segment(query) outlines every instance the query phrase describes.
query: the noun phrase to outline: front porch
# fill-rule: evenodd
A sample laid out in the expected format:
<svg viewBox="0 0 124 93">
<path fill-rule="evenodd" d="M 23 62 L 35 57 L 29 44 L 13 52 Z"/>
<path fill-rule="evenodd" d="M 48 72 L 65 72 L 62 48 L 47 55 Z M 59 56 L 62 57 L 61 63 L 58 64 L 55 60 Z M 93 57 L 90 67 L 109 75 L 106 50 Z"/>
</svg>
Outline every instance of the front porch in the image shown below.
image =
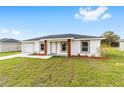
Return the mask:
<svg viewBox="0 0 124 93">
<path fill-rule="evenodd" d="M 69 39 L 65 40 L 49 40 L 45 41 L 47 42 L 45 45 L 45 50 L 47 53 L 47 55 L 60 56 L 64 56 L 71 57 L 71 40 Z M 46 47 L 47 45 L 47 49 Z"/>
<path fill-rule="evenodd" d="M 32 54 L 34 54 L 40 56 L 44 56 L 48 55 L 53 56 L 64 56 L 71 57 L 71 39 L 66 39 L 62 40 L 44 40 L 39 42 L 39 44 L 37 44 L 38 45 L 40 46 L 36 46 L 36 44 L 36 43 L 35 41 L 33 45 L 33 49 L 34 49 Z"/>
</svg>

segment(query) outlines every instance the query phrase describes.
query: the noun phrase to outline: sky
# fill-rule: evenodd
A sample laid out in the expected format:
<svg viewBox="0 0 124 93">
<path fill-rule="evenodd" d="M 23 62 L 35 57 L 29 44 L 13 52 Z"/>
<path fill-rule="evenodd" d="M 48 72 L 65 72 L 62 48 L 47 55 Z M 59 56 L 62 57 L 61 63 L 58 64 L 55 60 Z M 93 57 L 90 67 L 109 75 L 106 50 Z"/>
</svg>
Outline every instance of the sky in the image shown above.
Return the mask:
<svg viewBox="0 0 124 93">
<path fill-rule="evenodd" d="M 8 7 L 2 6 L 0 8 L 0 38 L 12 38 L 20 40 L 30 39 L 33 38 L 47 35 L 60 34 L 67 34 L 69 33 L 87 35 L 100 36 L 106 31 L 113 31 L 117 34 L 122 38 L 124 38 L 124 7 L 118 6 L 110 6 L 112 7 L 106 6 L 81 6 L 50 6 L 31 6 L 33 7 L 25 6 L 13 6 Z"/>
</svg>

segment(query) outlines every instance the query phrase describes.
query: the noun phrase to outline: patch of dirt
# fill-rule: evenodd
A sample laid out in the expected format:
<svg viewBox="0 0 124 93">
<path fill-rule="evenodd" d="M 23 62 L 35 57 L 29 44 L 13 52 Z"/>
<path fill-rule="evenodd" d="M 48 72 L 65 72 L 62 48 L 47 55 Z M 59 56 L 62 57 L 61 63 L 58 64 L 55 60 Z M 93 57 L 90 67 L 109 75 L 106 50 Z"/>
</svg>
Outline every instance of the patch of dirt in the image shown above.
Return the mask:
<svg viewBox="0 0 124 93">
<path fill-rule="evenodd" d="M 1 88 L 3 84 L 8 81 L 8 76 L 7 75 L 4 75 L 0 76 L 0 86 Z"/>
<path fill-rule="evenodd" d="M 101 71 L 108 71 L 109 67 L 108 69 L 108 66 L 105 65 L 98 62 L 93 61 L 91 62 L 87 62 L 87 64 L 88 64 L 93 67 L 93 68 L 98 70 Z"/>
</svg>

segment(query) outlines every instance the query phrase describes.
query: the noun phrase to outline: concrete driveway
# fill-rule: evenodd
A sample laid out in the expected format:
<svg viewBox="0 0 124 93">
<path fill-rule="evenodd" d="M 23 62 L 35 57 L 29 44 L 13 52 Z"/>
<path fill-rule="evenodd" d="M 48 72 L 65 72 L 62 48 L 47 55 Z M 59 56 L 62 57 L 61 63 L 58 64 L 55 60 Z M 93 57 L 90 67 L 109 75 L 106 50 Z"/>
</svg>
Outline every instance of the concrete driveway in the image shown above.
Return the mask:
<svg viewBox="0 0 124 93">
<path fill-rule="evenodd" d="M 25 54 L 14 54 L 16 55 L 12 55 L 0 57 L 0 60 L 4 60 L 14 58 L 19 57 L 23 57 L 34 58 L 47 59 L 51 58 L 53 56 L 34 56 L 33 54 L 33 56 Z"/>
</svg>

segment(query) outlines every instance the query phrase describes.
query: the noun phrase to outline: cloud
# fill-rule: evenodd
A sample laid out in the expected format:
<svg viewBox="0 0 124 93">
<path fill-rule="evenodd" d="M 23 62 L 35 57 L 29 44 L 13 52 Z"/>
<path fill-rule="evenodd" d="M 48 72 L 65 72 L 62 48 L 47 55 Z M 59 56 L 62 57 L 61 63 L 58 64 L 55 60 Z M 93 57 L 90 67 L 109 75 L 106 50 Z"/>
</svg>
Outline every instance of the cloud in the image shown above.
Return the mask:
<svg viewBox="0 0 124 93">
<path fill-rule="evenodd" d="M 113 16 L 111 14 L 107 13 L 103 15 L 102 18 L 103 19 L 111 18 Z"/>
<path fill-rule="evenodd" d="M 40 32 L 36 33 L 41 36 L 42 35 L 44 34 Z"/>
<path fill-rule="evenodd" d="M 80 8 L 78 13 L 75 14 L 75 18 L 78 19 L 80 19 L 85 22 L 94 21 L 101 20 L 109 18 L 113 17 L 112 16 L 110 13 L 106 13 L 106 12 L 108 9 L 108 7 L 101 7 L 103 6 L 99 7 L 93 10 L 93 9 L 90 8 L 92 7 Z"/>
<path fill-rule="evenodd" d="M 15 35 L 20 35 L 21 33 L 20 32 L 16 30 L 12 30 L 11 32 Z"/>
<path fill-rule="evenodd" d="M 20 31 L 7 29 L 5 28 L 0 27 L 0 33 L 6 35 L 11 35 L 9 34 L 14 35 L 20 35 L 21 34 Z"/>
<path fill-rule="evenodd" d="M 11 32 L 10 31 L 6 29 L 1 29 L 1 33 L 3 34 L 7 34 Z"/>
</svg>

